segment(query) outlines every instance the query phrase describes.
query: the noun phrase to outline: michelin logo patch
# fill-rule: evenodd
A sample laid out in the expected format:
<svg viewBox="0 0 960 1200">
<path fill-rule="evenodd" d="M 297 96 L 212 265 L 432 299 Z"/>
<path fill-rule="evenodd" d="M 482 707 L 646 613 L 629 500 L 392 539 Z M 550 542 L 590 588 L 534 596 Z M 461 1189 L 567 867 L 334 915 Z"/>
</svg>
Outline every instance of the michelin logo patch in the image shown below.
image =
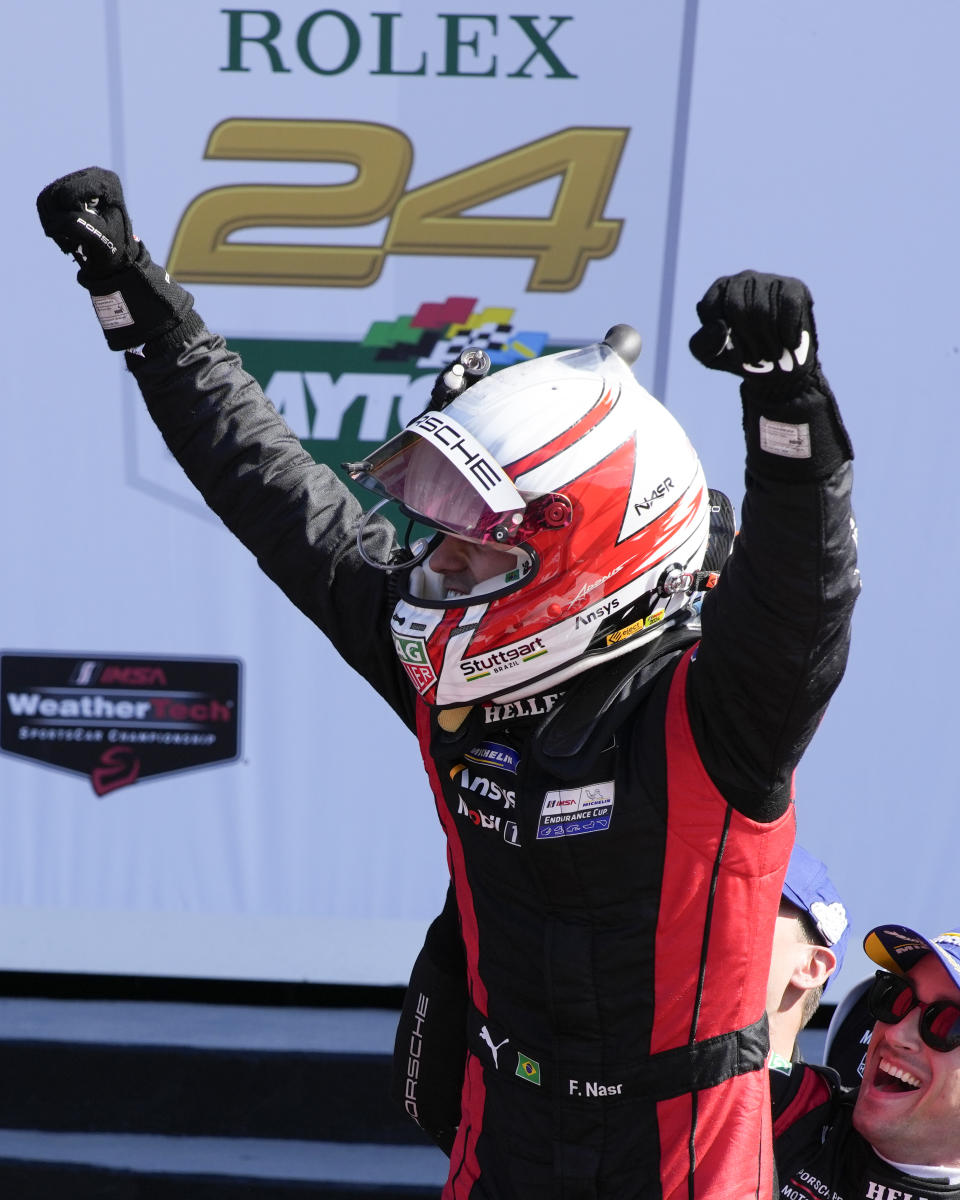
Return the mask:
<svg viewBox="0 0 960 1200">
<path fill-rule="evenodd" d="M 548 792 L 544 798 L 537 831 L 537 840 L 591 833 L 607 830 L 610 826 L 614 801 L 614 783 L 612 780 L 584 786 Z"/>
<path fill-rule="evenodd" d="M 516 774 L 519 764 L 519 754 L 511 748 L 495 742 L 483 741 L 474 746 L 471 750 L 464 755 L 466 759 L 473 762 L 503 769 Z"/>
</svg>

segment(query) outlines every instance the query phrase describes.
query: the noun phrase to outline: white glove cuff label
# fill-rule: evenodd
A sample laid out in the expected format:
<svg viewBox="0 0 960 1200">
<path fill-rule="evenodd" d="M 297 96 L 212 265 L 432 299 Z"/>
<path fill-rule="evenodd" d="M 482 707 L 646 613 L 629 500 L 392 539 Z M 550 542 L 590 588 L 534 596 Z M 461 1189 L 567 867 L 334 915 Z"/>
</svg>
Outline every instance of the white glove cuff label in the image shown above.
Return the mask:
<svg viewBox="0 0 960 1200">
<path fill-rule="evenodd" d="M 761 449 L 769 453 L 788 458 L 804 459 L 812 456 L 809 424 L 791 424 L 773 421 L 761 416 L 759 420 L 759 438 Z"/>
<path fill-rule="evenodd" d="M 95 295 L 91 297 L 98 320 L 105 331 L 133 325 L 134 320 L 120 292 L 118 291 L 105 295 Z"/>
</svg>

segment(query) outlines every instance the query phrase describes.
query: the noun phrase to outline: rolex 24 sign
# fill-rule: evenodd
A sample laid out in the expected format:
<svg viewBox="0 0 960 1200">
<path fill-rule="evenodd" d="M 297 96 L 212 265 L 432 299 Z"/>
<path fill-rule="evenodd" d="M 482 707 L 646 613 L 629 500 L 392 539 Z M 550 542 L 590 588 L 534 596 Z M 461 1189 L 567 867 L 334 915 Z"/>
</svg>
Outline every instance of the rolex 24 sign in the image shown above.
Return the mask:
<svg viewBox="0 0 960 1200">
<path fill-rule="evenodd" d="M 590 260 L 609 256 L 618 244 L 622 222 L 603 215 L 628 133 L 626 128 L 569 127 L 410 190 L 405 191 L 413 160 L 413 144 L 402 131 L 388 125 L 357 121 L 229 118 L 212 129 L 204 156 L 209 159 L 349 164 L 357 177 L 343 184 L 239 184 L 206 190 L 190 202 L 178 225 L 166 266 L 179 281 L 196 283 L 365 287 L 377 280 L 388 255 L 436 255 L 529 258 L 534 262 L 527 285 L 528 291 L 570 291 L 579 285 Z M 341 230 L 373 224 L 388 219 L 381 245 L 314 244 L 292 238 L 284 244 L 230 240 L 243 230 L 268 227 Z M 559 185 L 551 213 L 540 218 L 468 214 L 470 210 L 554 177 Z"/>
</svg>

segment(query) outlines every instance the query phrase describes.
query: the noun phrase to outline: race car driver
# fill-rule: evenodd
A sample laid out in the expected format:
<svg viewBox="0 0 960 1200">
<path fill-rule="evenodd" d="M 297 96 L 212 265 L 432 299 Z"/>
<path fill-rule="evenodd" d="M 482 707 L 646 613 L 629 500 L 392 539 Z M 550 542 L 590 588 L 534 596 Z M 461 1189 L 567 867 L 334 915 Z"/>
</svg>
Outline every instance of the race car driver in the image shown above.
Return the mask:
<svg viewBox="0 0 960 1200">
<path fill-rule="evenodd" d="M 705 365 L 740 377 L 748 460 L 740 535 L 718 585 L 710 590 L 710 497 L 697 456 L 676 420 L 640 387 L 628 363 L 637 348 L 622 327 L 600 343 L 517 365 L 460 387 L 455 370 L 424 412 L 349 474 L 438 533 L 426 544 L 401 545 L 378 505 L 365 513 L 331 471 L 313 461 L 236 358 L 192 309 L 192 298 L 155 264 L 132 230 L 116 175 L 90 167 L 53 182 L 37 198 L 43 230 L 76 259 L 111 349 L 123 350 L 152 416 L 187 475 L 269 575 L 416 732 L 443 828 L 467 961 L 471 1038 L 445 1199 L 554 1200 L 770 1196 L 772 1173 L 764 995 L 773 929 L 794 834 L 792 775 L 844 670 L 857 590 L 849 441 L 820 365 L 810 294 L 799 280 L 748 271 L 716 281 L 701 301 L 691 350 Z"/>
</svg>

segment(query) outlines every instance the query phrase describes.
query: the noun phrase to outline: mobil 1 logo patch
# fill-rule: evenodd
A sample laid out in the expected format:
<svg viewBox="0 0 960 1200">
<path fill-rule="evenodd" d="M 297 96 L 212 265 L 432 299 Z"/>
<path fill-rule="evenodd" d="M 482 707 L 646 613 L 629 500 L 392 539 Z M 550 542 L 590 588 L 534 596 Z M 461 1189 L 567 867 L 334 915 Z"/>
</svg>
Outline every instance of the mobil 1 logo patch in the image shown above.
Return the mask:
<svg viewBox="0 0 960 1200">
<path fill-rule="evenodd" d="M 144 779 L 236 760 L 240 752 L 241 664 L 238 660 L 109 655 L 73 655 L 5 652 L 0 655 L 0 750 L 51 767 L 86 776 L 98 796 Z"/>
<path fill-rule="evenodd" d="M 614 780 L 553 791 L 546 793 L 542 804 L 537 833 L 537 840 L 601 832 L 609 829 L 614 805 Z"/>
</svg>

